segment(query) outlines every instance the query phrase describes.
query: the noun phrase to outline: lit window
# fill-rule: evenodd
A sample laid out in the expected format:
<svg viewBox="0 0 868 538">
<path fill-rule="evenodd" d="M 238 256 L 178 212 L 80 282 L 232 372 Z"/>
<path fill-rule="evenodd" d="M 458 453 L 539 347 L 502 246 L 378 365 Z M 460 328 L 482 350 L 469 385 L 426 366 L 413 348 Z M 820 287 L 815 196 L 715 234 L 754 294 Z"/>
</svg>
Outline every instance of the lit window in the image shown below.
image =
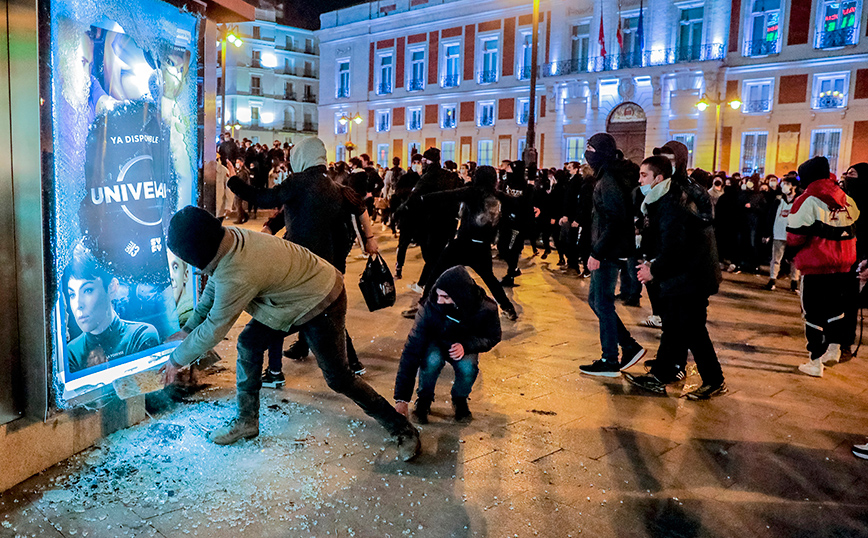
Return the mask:
<svg viewBox="0 0 868 538">
<path fill-rule="evenodd" d="M 441 87 L 448 88 L 459 86 L 460 81 L 460 46 L 456 43 L 453 43 L 444 45 L 443 74 Z"/>
<path fill-rule="evenodd" d="M 821 156 L 825 156 L 829 162 L 831 172 L 837 174 L 837 168 L 842 129 L 821 129 L 812 131 L 811 140 L 810 157 Z"/>
<path fill-rule="evenodd" d="M 378 110 L 376 114 L 376 132 L 386 132 L 390 131 L 391 127 L 391 110 Z"/>
<path fill-rule="evenodd" d="M 750 175 L 754 173 L 764 174 L 765 161 L 768 135 L 767 132 L 748 132 L 742 134 L 742 147 L 741 170 L 742 175 Z"/>
<path fill-rule="evenodd" d="M 498 73 L 498 38 L 487 38 L 482 40 L 481 67 L 479 74 L 478 83 L 483 84 L 492 83 L 497 81 Z"/>
<path fill-rule="evenodd" d="M 702 48 L 704 7 L 689 8 L 682 9 L 679 24 L 678 42 L 676 54 L 676 60 L 680 62 L 687 61 L 697 61 L 703 59 Z"/>
<path fill-rule="evenodd" d="M 766 113 L 770 111 L 772 106 L 772 86 L 773 82 L 770 78 L 769 80 L 761 80 L 757 81 L 751 80 L 744 82 L 744 88 L 742 94 L 743 102 L 742 109 L 743 113 L 748 114 Z"/>
<path fill-rule="evenodd" d="M 450 128 L 455 128 L 457 119 L 456 114 L 456 105 L 452 104 L 448 105 L 442 105 L 441 110 L 441 127 L 445 129 Z"/>
<path fill-rule="evenodd" d="M 251 126 L 258 126 L 260 123 L 260 108 L 257 106 L 251 106 L 250 108 Z"/>
<path fill-rule="evenodd" d="M 516 158 L 520 160 L 524 159 L 524 153 L 526 146 L 526 138 L 519 138 L 518 141 L 517 145 L 517 149 L 518 153 Z"/>
<path fill-rule="evenodd" d="M 762 56 L 780 53 L 780 0 L 753 0 L 750 12 L 746 18 L 744 31 L 745 39 L 743 55 L 747 57 Z"/>
<path fill-rule="evenodd" d="M 377 162 L 380 166 L 384 167 L 388 167 L 389 143 L 383 144 L 377 144 Z"/>
<path fill-rule="evenodd" d="M 686 146 L 688 150 L 688 155 L 687 168 L 693 168 L 694 147 L 695 135 L 691 133 L 687 133 L 685 134 L 673 134 L 672 137 L 673 140 L 680 142 Z"/>
<path fill-rule="evenodd" d="M 634 16 L 622 18 L 622 37 L 623 45 L 621 48 L 619 59 L 619 68 L 643 67 L 643 44 L 639 38 L 638 33 L 639 18 L 638 14 Z"/>
<path fill-rule="evenodd" d="M 566 74 L 587 71 L 590 57 L 590 22 L 584 22 L 572 27 L 571 48 L 571 60 L 568 66 L 557 67 L 553 70 L 552 75 Z"/>
<path fill-rule="evenodd" d="M 522 45 L 519 70 L 518 69 L 517 77 L 521 80 L 530 80 L 532 64 L 532 33 L 524 33 L 522 36 Z"/>
<path fill-rule="evenodd" d="M 338 60 L 338 71 L 337 98 L 348 98 L 350 95 L 350 64 L 349 60 Z"/>
<path fill-rule="evenodd" d="M 408 108 L 408 118 L 407 129 L 411 131 L 416 131 L 421 130 L 422 126 L 422 109 L 419 107 L 415 108 Z"/>
<path fill-rule="evenodd" d="M 528 123 L 530 110 L 529 103 L 530 105 L 529 99 L 519 99 L 517 109 L 516 122 L 521 125 L 525 125 Z"/>
<path fill-rule="evenodd" d="M 443 141 L 441 147 L 441 161 L 445 163 L 447 161 L 455 161 L 455 141 Z"/>
<path fill-rule="evenodd" d="M 377 94 L 381 95 L 392 94 L 393 58 L 391 53 L 380 56 L 379 82 Z"/>
<path fill-rule="evenodd" d="M 584 137 L 566 137 L 565 144 L 565 153 L 564 160 L 567 162 L 581 162 L 584 155 L 585 146 Z"/>
<path fill-rule="evenodd" d="M 408 82 L 408 91 L 418 91 L 424 89 L 425 67 L 425 54 L 423 49 L 410 50 L 410 59 L 411 63 L 410 70 L 410 78 Z"/>
<path fill-rule="evenodd" d="M 849 72 L 826 74 L 819 74 L 814 76 L 812 96 L 812 108 L 821 110 L 843 108 L 847 103 L 847 90 L 849 86 Z"/>
<path fill-rule="evenodd" d="M 493 163 L 493 141 L 489 140 L 481 140 L 478 142 L 477 155 L 477 164 L 480 166 L 486 165 L 491 166 Z"/>
<path fill-rule="evenodd" d="M 859 37 L 858 25 L 860 18 L 860 2 L 856 0 L 839 1 L 841 0 L 826 0 L 819 2 L 819 12 L 817 16 L 817 23 L 815 47 L 819 49 L 834 48 L 857 44 Z"/>
<path fill-rule="evenodd" d="M 495 106 L 493 102 L 480 102 L 478 105 L 478 112 L 477 125 L 483 127 L 494 126 L 494 114 Z"/>
</svg>

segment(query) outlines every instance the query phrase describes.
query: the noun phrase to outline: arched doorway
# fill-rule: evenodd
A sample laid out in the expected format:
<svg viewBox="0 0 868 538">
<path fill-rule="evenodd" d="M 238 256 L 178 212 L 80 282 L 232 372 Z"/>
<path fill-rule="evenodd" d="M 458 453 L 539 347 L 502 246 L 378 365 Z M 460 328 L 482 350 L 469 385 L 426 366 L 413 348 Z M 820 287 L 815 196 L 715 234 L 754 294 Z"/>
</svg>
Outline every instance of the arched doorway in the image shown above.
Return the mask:
<svg viewBox="0 0 868 538">
<path fill-rule="evenodd" d="M 625 157 L 637 164 L 644 160 L 645 154 L 646 120 L 645 112 L 637 103 L 626 102 L 617 106 L 610 114 L 607 121 L 607 132 L 615 138 L 618 147 L 624 153 Z"/>
</svg>

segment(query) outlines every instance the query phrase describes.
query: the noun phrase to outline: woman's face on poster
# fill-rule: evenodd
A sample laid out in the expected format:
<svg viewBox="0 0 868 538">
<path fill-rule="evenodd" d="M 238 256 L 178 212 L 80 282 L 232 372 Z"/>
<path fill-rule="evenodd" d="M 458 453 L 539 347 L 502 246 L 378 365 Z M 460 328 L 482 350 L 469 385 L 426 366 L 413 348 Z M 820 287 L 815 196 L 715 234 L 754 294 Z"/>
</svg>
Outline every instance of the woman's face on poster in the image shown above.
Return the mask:
<svg viewBox="0 0 868 538">
<path fill-rule="evenodd" d="M 109 292 L 101 279 L 89 280 L 81 280 L 73 277 L 69 279 L 67 291 L 72 311 L 78 325 L 83 332 L 93 332 L 106 325 L 106 320 L 111 321 L 111 304 Z"/>
</svg>

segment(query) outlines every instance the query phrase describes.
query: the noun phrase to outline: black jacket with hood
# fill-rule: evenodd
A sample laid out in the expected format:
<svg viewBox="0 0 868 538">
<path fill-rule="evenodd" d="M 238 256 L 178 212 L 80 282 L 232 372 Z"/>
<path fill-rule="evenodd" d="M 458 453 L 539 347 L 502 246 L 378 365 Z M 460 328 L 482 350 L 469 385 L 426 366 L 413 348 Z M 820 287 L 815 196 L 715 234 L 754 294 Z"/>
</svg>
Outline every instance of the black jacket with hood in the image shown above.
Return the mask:
<svg viewBox="0 0 868 538">
<path fill-rule="evenodd" d="M 422 197 L 422 205 L 442 206 L 448 204 L 460 203 L 460 223 L 456 238 L 462 240 L 467 240 L 483 244 L 487 247 L 493 242 L 496 228 L 501 216 L 501 205 L 494 191 L 496 180 L 496 171 L 491 167 L 485 166 L 478 169 L 469 186 L 451 190 L 432 193 Z"/>
<path fill-rule="evenodd" d="M 858 178 L 854 179 L 846 178 L 844 181 L 844 189 L 848 196 L 852 198 L 860 212 L 860 218 L 856 221 L 857 251 L 857 262 L 868 259 L 868 163 L 856 163 L 851 166 L 857 172 Z"/>
<path fill-rule="evenodd" d="M 506 180 L 503 184 L 502 191 L 497 192 L 502 204 L 502 227 L 523 230 L 529 227 L 533 221 L 533 186 L 529 184 L 525 176 L 525 165 L 523 161 L 515 161 L 510 164 L 512 171 L 506 173 Z"/>
<path fill-rule="evenodd" d="M 627 179 L 629 171 L 624 162 L 614 160 L 603 166 L 596 176 L 597 178 L 593 193 L 593 214 L 591 255 L 598 260 L 614 260 L 632 257 L 635 252 L 635 235 L 631 195 Z"/>
<path fill-rule="evenodd" d="M 502 335 L 497 305 L 473 280 L 463 266 L 456 266 L 443 273 L 436 281 L 430 298 L 418 312 L 402 354 L 395 383 L 394 398 L 400 401 L 410 401 L 419 368 L 426 356 L 429 346 L 437 346 L 448 358 L 448 350 L 455 342 L 463 345 L 465 355 L 487 352 L 500 342 Z M 454 300 L 454 305 L 442 305 L 437 303 L 436 289 L 444 291 Z"/>
</svg>

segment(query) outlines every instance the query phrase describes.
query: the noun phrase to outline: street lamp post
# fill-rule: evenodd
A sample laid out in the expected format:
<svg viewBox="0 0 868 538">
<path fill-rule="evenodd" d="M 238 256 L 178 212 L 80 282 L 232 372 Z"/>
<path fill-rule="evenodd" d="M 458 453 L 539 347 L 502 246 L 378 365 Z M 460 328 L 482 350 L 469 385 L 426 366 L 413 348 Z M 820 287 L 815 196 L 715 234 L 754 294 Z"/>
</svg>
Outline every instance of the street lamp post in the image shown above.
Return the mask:
<svg viewBox="0 0 868 538">
<path fill-rule="evenodd" d="M 539 0 L 533 0 L 532 37 L 531 69 L 530 76 L 529 115 L 525 149 L 523 153 L 522 158 L 525 162 L 528 165 L 537 163 L 537 152 L 535 148 L 535 121 L 537 69 L 538 67 L 538 41 L 539 19 Z"/>
<path fill-rule="evenodd" d="M 226 77 L 227 45 L 227 41 L 235 46 L 240 48 L 243 42 L 236 34 L 238 31 L 236 27 L 231 27 L 224 26 L 221 32 L 221 116 L 219 124 L 221 128 L 221 136 L 226 127 L 231 127 L 233 137 L 236 128 L 240 128 L 240 125 L 237 126 L 237 122 L 227 126 L 226 120 L 227 107 L 226 98 L 226 88 L 227 84 Z"/>
<path fill-rule="evenodd" d="M 348 152 L 348 159 L 352 157 L 352 152 L 355 147 L 352 142 L 352 130 L 353 124 L 359 125 L 363 122 L 363 118 L 359 112 L 357 112 L 351 117 L 344 113 L 338 120 L 341 125 L 348 126 L 348 139 L 344 146 Z"/>
<path fill-rule="evenodd" d="M 713 151 L 712 166 L 711 172 L 714 173 L 720 169 L 717 156 L 718 154 L 718 144 L 720 127 L 721 109 L 721 105 L 728 104 L 734 110 L 738 110 L 743 103 L 737 98 L 727 102 L 726 98 L 722 96 L 715 100 L 710 99 L 707 94 L 703 93 L 700 101 L 696 103 L 696 107 L 700 112 L 704 112 L 712 103 L 716 107 L 715 114 L 715 127 Z"/>
</svg>

